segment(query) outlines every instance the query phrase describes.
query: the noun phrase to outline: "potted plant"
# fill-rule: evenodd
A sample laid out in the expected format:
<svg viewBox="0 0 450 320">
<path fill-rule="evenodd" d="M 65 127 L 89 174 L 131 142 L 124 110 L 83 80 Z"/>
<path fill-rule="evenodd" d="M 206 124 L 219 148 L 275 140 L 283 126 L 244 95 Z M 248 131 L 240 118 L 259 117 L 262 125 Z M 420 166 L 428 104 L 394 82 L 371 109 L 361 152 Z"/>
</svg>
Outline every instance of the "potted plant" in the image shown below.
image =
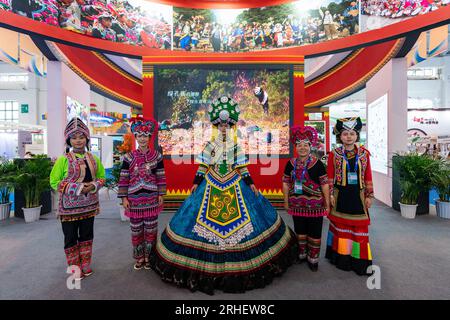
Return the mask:
<svg viewBox="0 0 450 320">
<path fill-rule="evenodd" d="M 10 161 L 5 158 L 0 158 L 0 221 L 5 220 L 9 218 L 12 204 L 10 201 L 10 195 L 13 189 L 13 182 L 12 180 L 16 172 L 17 168 L 15 164 L 11 161 Z"/>
<path fill-rule="evenodd" d="M 49 178 L 52 166 L 51 161 L 44 155 L 39 155 L 31 159 L 24 161 L 19 167 L 17 175 L 14 180 L 15 187 L 24 193 L 25 202 L 25 206 L 23 209 L 25 222 L 31 222 L 39 220 L 42 206 L 40 203 L 41 197 L 44 192 L 50 190 Z"/>
<path fill-rule="evenodd" d="M 431 173 L 431 184 L 437 191 L 439 195 L 439 199 L 436 199 L 436 211 L 438 216 L 442 218 L 450 219 L 450 162 L 443 160 L 436 160 L 439 169 Z"/>
<path fill-rule="evenodd" d="M 401 192 L 400 203 L 399 201 L 401 214 L 405 218 L 411 219 L 415 218 L 417 206 L 417 202 L 420 192 L 431 190 L 431 173 L 437 170 L 437 162 L 428 155 L 420 155 L 414 152 L 401 155 L 397 154 L 396 165 L 397 169 L 399 172 L 399 181 Z"/>
</svg>

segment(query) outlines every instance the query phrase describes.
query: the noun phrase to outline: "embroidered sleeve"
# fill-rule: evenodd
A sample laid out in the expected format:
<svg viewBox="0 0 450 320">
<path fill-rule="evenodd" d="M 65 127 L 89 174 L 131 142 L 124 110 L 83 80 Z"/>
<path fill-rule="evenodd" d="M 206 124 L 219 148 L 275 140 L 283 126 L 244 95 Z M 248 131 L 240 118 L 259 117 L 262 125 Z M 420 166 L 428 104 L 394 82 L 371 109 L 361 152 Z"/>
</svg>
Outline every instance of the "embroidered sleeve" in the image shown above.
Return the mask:
<svg viewBox="0 0 450 320">
<path fill-rule="evenodd" d="M 372 178 L 372 174 L 370 162 L 370 157 L 368 153 L 367 155 L 367 166 L 364 175 L 364 181 L 365 189 L 364 191 L 365 197 L 369 198 L 373 198 L 374 196 L 373 183 Z"/>
<path fill-rule="evenodd" d="M 93 155 L 94 158 L 96 162 L 97 168 L 96 176 L 96 180 L 97 181 L 93 182 L 95 188 L 90 192 L 92 193 L 96 193 L 99 189 L 103 187 L 105 183 L 105 169 L 99 158 L 97 156 Z"/>
<path fill-rule="evenodd" d="M 289 160 L 286 165 L 285 167 L 284 174 L 282 180 L 285 183 L 291 184 L 292 182 L 292 172 L 294 168 L 292 164 L 291 160 Z"/>
<path fill-rule="evenodd" d="M 68 164 L 66 156 L 62 156 L 57 159 L 57 160 L 53 166 L 52 170 L 50 174 L 50 184 L 51 186 L 54 190 L 62 192 L 64 188 L 66 183 L 63 183 L 63 179 L 67 176 L 68 168 Z"/>
<path fill-rule="evenodd" d="M 207 166 L 210 164 L 211 160 L 212 145 L 209 141 L 205 146 L 201 153 L 197 156 L 196 161 L 198 163 Z"/>
<path fill-rule="evenodd" d="M 199 185 L 203 180 L 206 173 L 208 169 L 208 166 L 204 165 L 205 164 L 200 164 L 195 176 L 193 183 Z"/>
<path fill-rule="evenodd" d="M 248 166 L 249 162 L 248 158 L 247 157 L 243 151 L 240 146 L 236 146 L 236 160 L 234 166 L 235 168 L 239 169 Z"/>
<path fill-rule="evenodd" d="M 237 169 L 242 178 L 246 184 L 250 186 L 250 185 L 254 184 L 253 180 L 252 179 L 249 171 L 247 167 L 245 166 L 243 167 L 239 167 L 241 168 Z"/>
<path fill-rule="evenodd" d="M 240 146 L 236 146 L 236 159 L 234 167 L 238 171 L 245 183 L 249 186 L 253 184 L 254 184 L 249 171 L 247 167 L 249 163 L 248 159 L 244 152 L 242 150 Z"/>
<path fill-rule="evenodd" d="M 327 185 L 328 183 L 328 177 L 324 164 L 319 160 L 317 163 L 318 169 L 318 173 L 320 185 Z"/>
<path fill-rule="evenodd" d="M 166 179 L 164 166 L 163 157 L 159 152 L 158 157 L 158 161 L 156 169 L 156 182 L 158 190 L 158 195 L 162 196 L 166 194 Z"/>
<path fill-rule="evenodd" d="M 129 171 L 130 167 L 129 159 L 126 154 L 123 158 L 122 163 L 119 180 L 118 185 L 118 198 L 128 197 L 128 191 L 130 176 L 130 175 Z"/>
<path fill-rule="evenodd" d="M 328 156 L 327 165 L 327 169 L 328 183 L 330 191 L 330 195 L 333 195 L 334 191 L 334 177 L 335 173 L 334 162 L 334 154 L 333 152 L 329 152 Z"/>
</svg>

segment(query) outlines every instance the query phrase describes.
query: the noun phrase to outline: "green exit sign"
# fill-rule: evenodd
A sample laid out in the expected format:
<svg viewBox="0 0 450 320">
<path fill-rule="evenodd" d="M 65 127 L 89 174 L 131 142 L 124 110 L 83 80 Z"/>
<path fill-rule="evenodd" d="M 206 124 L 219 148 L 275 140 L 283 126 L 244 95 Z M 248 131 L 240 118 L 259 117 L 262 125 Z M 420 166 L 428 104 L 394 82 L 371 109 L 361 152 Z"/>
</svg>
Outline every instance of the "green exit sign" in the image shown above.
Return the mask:
<svg viewBox="0 0 450 320">
<path fill-rule="evenodd" d="M 21 104 L 21 113 L 28 113 L 29 111 L 29 105 L 27 104 Z"/>
</svg>

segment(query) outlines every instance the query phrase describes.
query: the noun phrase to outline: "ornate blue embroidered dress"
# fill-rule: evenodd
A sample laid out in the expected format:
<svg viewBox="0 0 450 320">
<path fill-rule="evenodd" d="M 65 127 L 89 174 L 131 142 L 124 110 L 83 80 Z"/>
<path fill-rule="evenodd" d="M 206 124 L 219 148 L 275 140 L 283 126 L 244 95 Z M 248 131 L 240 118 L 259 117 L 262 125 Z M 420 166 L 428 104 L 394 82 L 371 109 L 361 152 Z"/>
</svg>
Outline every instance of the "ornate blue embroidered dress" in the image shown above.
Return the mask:
<svg viewBox="0 0 450 320">
<path fill-rule="evenodd" d="M 182 287 L 187 287 L 193 291 L 199 290 L 212 295 L 216 288 L 228 292 L 243 292 L 250 289 L 263 287 L 271 282 L 274 276 L 280 275 L 297 259 L 298 251 L 296 237 L 286 225 L 267 199 L 259 193 L 257 197 L 250 187 L 253 183 L 247 168 L 247 159 L 238 146 L 232 141 L 219 138 L 208 143 L 197 159 L 200 164 L 194 183 L 199 185 L 192 195 L 185 200 L 164 231 L 156 246 L 156 251 L 151 262 L 152 267 L 166 282 L 173 282 Z"/>
</svg>

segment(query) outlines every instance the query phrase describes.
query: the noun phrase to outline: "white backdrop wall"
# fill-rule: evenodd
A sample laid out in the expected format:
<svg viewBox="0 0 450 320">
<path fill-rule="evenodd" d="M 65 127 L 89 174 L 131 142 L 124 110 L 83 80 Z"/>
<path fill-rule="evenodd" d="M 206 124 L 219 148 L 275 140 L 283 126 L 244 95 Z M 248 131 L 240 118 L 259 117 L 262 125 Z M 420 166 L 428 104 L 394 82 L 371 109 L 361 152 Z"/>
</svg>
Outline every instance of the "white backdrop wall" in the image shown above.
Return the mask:
<svg viewBox="0 0 450 320">
<path fill-rule="evenodd" d="M 387 117 L 388 121 L 388 162 L 391 163 L 392 155 L 397 152 L 406 151 L 407 145 L 407 77 L 406 58 L 393 59 L 384 66 L 373 78 L 369 80 L 366 86 L 366 103 L 369 105 L 387 93 L 388 99 Z M 391 192 L 392 194 L 392 171 L 389 167 L 386 174 L 373 171 L 373 179 L 375 198 L 392 207 Z M 366 138 L 370 141 L 371 135 Z"/>
</svg>

